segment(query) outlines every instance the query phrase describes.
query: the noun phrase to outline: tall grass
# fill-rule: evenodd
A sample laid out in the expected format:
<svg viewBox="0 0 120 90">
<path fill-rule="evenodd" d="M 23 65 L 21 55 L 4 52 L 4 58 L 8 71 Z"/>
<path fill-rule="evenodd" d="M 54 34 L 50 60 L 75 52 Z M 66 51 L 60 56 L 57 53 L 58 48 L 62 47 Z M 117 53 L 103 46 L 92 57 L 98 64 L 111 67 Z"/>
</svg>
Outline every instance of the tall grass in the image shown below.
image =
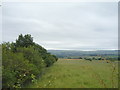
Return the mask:
<svg viewBox="0 0 120 90">
<path fill-rule="evenodd" d="M 117 77 L 118 71 L 118 64 L 114 62 L 106 63 L 106 61 L 98 61 L 92 60 L 94 61 L 78 60 L 68 60 L 60 59 L 62 60 L 58 60 L 52 67 L 48 68 L 47 67 L 47 72 L 40 78 L 36 84 L 32 84 L 27 87 L 34 88 L 117 88 L 118 86 L 118 75 Z"/>
</svg>

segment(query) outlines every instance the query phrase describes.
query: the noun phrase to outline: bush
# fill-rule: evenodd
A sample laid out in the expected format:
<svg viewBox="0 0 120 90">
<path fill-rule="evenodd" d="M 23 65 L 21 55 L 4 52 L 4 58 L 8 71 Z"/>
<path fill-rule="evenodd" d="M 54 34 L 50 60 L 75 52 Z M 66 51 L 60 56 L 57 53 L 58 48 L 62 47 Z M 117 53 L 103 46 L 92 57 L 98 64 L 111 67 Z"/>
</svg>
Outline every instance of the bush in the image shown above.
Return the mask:
<svg viewBox="0 0 120 90">
<path fill-rule="evenodd" d="M 92 61 L 92 58 L 83 58 L 86 60 Z"/>
<path fill-rule="evenodd" d="M 46 53 L 45 64 L 46 62 L 46 67 L 48 67 L 52 65 L 56 60 L 56 58 L 48 53 L 47 55 Z"/>
<path fill-rule="evenodd" d="M 18 39 L 17 41 L 16 39 L 16 43 L 3 43 L 2 46 L 2 68 L 3 76 L 2 74 L 3 80 L 3 88 L 19 88 L 23 86 L 24 86 L 25 83 L 29 81 L 31 82 L 35 81 L 35 77 L 36 78 L 42 73 L 44 68 L 50 66 L 55 62 L 56 62 L 58 58 L 56 56 L 52 55 L 49 53 L 46 52 L 48 51 L 39 45 L 33 42 L 31 35 L 26 35 L 24 36 L 20 35 Z"/>
</svg>

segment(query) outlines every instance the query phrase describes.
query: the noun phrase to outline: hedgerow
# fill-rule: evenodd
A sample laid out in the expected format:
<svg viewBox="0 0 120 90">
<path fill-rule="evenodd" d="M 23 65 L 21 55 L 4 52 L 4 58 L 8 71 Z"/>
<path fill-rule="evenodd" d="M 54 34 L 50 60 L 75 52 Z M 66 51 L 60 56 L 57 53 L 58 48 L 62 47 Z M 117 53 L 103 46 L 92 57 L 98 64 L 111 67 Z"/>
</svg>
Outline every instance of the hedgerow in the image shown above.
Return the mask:
<svg viewBox="0 0 120 90">
<path fill-rule="evenodd" d="M 48 53 L 46 49 L 45 49 L 41 46 L 40 45 L 33 42 L 33 38 L 28 34 L 23 36 L 21 33 L 15 43 L 2 43 L 2 84 L 3 88 L 20 88 L 24 86 L 28 81 L 31 82 L 35 80 L 39 75 L 41 75 L 44 70 L 45 67 L 49 67 L 50 66 L 55 62 L 56 62 L 58 58 L 55 56 Z"/>
</svg>

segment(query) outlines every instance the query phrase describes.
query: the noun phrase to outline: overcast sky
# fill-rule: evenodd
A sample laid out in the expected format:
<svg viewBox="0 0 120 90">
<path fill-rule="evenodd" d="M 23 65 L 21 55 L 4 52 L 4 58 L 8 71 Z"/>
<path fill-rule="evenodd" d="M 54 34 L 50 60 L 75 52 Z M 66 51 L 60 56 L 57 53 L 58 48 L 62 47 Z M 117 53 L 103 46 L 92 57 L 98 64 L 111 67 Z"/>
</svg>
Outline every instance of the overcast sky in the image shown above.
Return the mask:
<svg viewBox="0 0 120 90">
<path fill-rule="evenodd" d="M 117 49 L 118 43 L 118 3 L 116 2 L 105 2 L 103 3 L 99 2 L 87 3 L 89 2 L 73 3 L 52 3 L 54 2 L 48 3 L 37 3 L 28 3 L 22 2 L 20 3 L 10 2 L 8 3 L 3 3 L 2 16 L 3 22 L 3 41 L 7 42 L 10 41 L 10 42 L 15 41 L 19 34 L 31 34 L 34 38 L 34 42 L 35 42 L 41 45 L 47 49 L 55 49 L 62 50 L 60 49 L 73 50 L 91 50 L 112 49 Z"/>
</svg>

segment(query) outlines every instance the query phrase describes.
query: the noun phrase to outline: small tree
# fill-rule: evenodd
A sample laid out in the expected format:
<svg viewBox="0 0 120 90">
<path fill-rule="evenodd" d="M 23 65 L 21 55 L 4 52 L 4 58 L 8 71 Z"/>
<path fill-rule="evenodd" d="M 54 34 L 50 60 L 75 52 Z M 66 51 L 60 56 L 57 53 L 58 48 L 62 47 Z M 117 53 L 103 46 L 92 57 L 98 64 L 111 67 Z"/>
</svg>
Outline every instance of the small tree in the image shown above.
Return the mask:
<svg viewBox="0 0 120 90">
<path fill-rule="evenodd" d="M 82 57 L 77 58 L 80 59 L 82 59 Z"/>
<path fill-rule="evenodd" d="M 27 47 L 33 45 L 34 45 L 33 39 L 34 38 L 30 36 L 32 35 L 28 34 L 24 36 L 22 34 L 20 35 L 19 35 L 18 39 L 16 41 L 16 47 Z"/>
</svg>

